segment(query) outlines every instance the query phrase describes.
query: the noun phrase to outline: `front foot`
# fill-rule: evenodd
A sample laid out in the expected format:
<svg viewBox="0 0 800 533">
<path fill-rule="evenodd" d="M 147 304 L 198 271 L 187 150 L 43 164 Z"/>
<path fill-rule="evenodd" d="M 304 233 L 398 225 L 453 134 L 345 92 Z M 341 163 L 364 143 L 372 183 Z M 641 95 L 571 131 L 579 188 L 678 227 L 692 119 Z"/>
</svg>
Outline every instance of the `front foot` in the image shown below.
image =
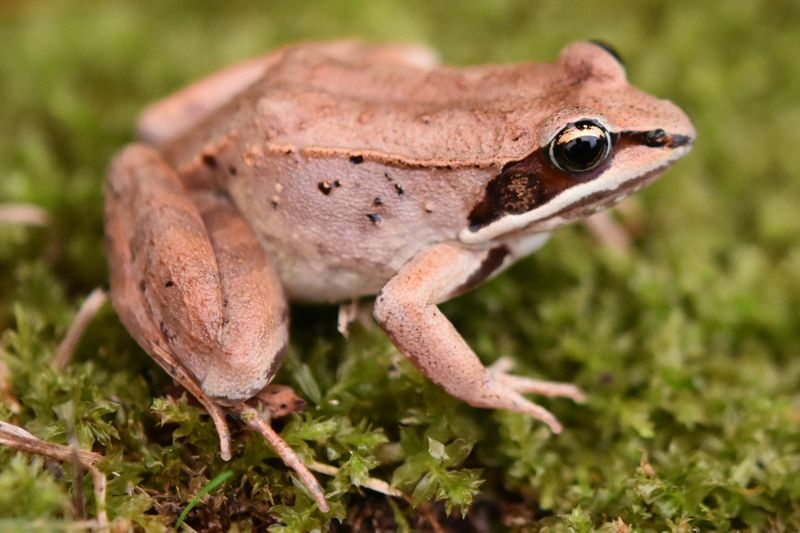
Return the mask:
<svg viewBox="0 0 800 533">
<path fill-rule="evenodd" d="M 507 374 L 510 361 L 502 359 L 491 369 L 486 369 L 464 340 L 437 307 L 437 303 L 459 293 L 474 280 L 492 274 L 487 264 L 499 269 L 503 260 L 496 261 L 497 252 L 492 250 L 479 252 L 463 249 L 453 244 L 441 244 L 423 253 L 405 265 L 383 288 L 375 300 L 374 316 L 395 345 L 421 372 L 451 395 L 475 407 L 509 410 L 524 413 L 544 423 L 555 433 L 562 432 L 562 426 L 549 411 L 525 398 L 522 394 L 532 393 L 553 397 L 567 397 L 579 402 L 584 400 L 582 392 L 573 385 L 536 380 Z"/>
<path fill-rule="evenodd" d="M 541 396 L 559 398 L 567 398 L 579 403 L 585 402 L 586 398 L 585 394 L 576 386 L 570 383 L 547 381 L 509 374 L 508 373 L 513 367 L 513 361 L 508 357 L 503 356 L 488 368 L 494 379 L 500 383 L 511 388 L 519 393 L 526 394 L 535 394 Z"/>
<path fill-rule="evenodd" d="M 487 369 L 493 381 L 503 388 L 508 388 L 516 394 L 534 394 L 547 397 L 566 398 L 582 404 L 586 399 L 584 393 L 575 385 L 569 383 L 545 381 L 506 373 L 514 365 L 509 357 L 502 357 Z M 544 414 L 544 418 L 532 413 L 534 417 L 545 423 L 556 434 L 560 433 L 563 429 L 561 425 L 551 413 L 535 404 Z"/>
</svg>

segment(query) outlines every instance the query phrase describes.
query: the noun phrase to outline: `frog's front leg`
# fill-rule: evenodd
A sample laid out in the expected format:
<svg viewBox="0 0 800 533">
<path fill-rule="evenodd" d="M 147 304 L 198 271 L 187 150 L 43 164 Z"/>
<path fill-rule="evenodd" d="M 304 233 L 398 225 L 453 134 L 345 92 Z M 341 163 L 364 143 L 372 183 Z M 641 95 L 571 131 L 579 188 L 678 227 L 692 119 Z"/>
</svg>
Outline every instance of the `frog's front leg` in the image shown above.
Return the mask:
<svg viewBox="0 0 800 533">
<path fill-rule="evenodd" d="M 374 310 L 375 317 L 395 345 L 425 375 L 451 395 L 477 407 L 506 409 L 526 413 L 547 424 L 553 432 L 559 433 L 562 427 L 550 412 L 523 397 L 520 393 L 535 393 L 551 396 L 561 396 L 580 401 L 584 397 L 577 388 L 569 384 L 545 382 L 506 374 L 501 368 L 487 369 L 436 305 L 461 292 L 475 280 L 484 278 L 491 274 L 491 267 L 497 268 L 497 251 L 475 251 L 444 243 L 424 252 L 408 263 L 385 285 L 376 298 Z"/>
</svg>

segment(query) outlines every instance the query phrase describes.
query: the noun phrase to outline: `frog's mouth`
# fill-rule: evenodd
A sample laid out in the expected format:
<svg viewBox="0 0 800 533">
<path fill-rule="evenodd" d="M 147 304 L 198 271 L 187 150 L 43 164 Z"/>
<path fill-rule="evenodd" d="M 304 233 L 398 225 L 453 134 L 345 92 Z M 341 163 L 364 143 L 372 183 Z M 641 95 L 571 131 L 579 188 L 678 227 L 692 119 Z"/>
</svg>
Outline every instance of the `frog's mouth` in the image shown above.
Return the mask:
<svg viewBox="0 0 800 533">
<path fill-rule="evenodd" d="M 540 149 L 521 161 L 509 163 L 488 185 L 484 197 L 474 207 L 469 216 L 470 227 L 461 232 L 458 239 L 467 244 L 476 244 L 516 232 L 530 233 L 548 231 L 558 226 L 587 216 L 610 207 L 653 182 L 670 166 L 690 150 L 693 138 L 685 135 L 668 135 L 662 129 L 642 132 L 621 132 L 614 135 L 614 153 L 603 166 L 577 178 L 558 171 L 549 164 L 546 154 Z"/>
<path fill-rule="evenodd" d="M 588 196 L 541 221 L 542 222 L 558 218 L 564 220 L 571 221 L 584 218 L 614 206 L 629 196 L 644 188 L 657 179 L 672 164 L 670 163 L 652 170 L 639 177 L 627 182 L 622 185 L 611 194 L 606 191 L 599 191 Z"/>
</svg>

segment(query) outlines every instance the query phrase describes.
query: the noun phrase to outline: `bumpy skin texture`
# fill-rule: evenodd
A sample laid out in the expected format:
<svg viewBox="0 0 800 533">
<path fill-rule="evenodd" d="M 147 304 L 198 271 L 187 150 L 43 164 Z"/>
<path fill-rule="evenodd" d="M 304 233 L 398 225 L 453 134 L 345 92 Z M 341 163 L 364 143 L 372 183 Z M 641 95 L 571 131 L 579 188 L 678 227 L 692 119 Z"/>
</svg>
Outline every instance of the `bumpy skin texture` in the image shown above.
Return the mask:
<svg viewBox="0 0 800 533">
<path fill-rule="evenodd" d="M 209 192 L 186 193 L 177 177 L 152 148 L 132 144 L 113 161 L 106 197 L 107 242 L 111 259 L 111 295 L 123 321 L 141 346 L 152 353 L 153 345 L 164 348 L 189 369 L 205 393 L 222 403 L 246 399 L 258 393 L 273 375 L 288 340 L 288 310 L 278 277 L 251 231 L 227 200 Z"/>
<path fill-rule="evenodd" d="M 216 74 L 147 109 L 140 123 L 140 133 L 151 146 L 134 145 L 117 157 L 109 175 L 106 212 L 113 301 L 129 331 L 152 354 L 154 345 L 166 348 L 216 402 L 235 402 L 251 396 L 274 375 L 286 337 L 286 300 L 336 302 L 378 293 L 374 315 L 400 351 L 434 382 L 471 405 L 525 412 L 560 430 L 553 416 L 520 395 L 528 392 L 581 399 L 580 391 L 569 385 L 541 382 L 486 369 L 435 305 L 491 277 L 543 244 L 550 229 L 613 204 L 648 183 L 688 150 L 695 133 L 687 117 L 674 105 L 636 90 L 627 83 L 622 66 L 606 50 L 586 42 L 569 45 L 555 63 L 454 68 L 435 65 L 434 55 L 417 47 L 340 42 L 290 47 Z M 553 167 L 547 160 L 547 145 L 567 125 L 588 118 L 606 127 L 616 141 L 610 158 L 589 175 L 571 176 Z"/>
</svg>

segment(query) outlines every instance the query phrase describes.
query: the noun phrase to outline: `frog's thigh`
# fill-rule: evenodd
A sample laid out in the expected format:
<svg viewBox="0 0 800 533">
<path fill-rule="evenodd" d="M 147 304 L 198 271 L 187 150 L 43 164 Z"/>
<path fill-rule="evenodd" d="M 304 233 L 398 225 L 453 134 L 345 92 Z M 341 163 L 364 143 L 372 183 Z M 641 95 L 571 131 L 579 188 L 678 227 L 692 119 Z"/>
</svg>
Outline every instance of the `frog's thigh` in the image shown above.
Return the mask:
<svg viewBox="0 0 800 533">
<path fill-rule="evenodd" d="M 210 75 L 147 107 L 140 116 L 137 126 L 137 131 L 140 139 L 154 146 L 160 146 L 189 129 L 219 108 L 233 99 L 235 95 L 242 91 L 257 80 L 275 63 L 283 56 L 283 49 L 269 54 L 241 62 Z"/>
<path fill-rule="evenodd" d="M 501 408 L 526 413 L 548 424 L 556 433 L 562 428 L 550 412 L 526 399 L 512 386 L 496 374 L 487 370 L 449 321 L 437 308 L 436 304 L 459 292 L 464 285 L 469 285 L 471 280 L 491 273 L 485 271 L 492 262 L 492 251 L 481 252 L 466 250 L 450 244 L 441 244 L 416 257 L 399 271 L 385 286 L 376 298 L 374 312 L 376 318 L 396 346 L 430 379 L 450 394 L 476 407 Z"/>
<path fill-rule="evenodd" d="M 140 145 L 127 147 L 114 161 L 108 179 L 106 197 L 106 216 L 112 299 L 122 320 L 140 344 L 152 355 L 154 344 L 165 348 L 196 378 L 204 393 L 221 403 L 234 402 L 251 397 L 269 382 L 276 371 L 288 337 L 287 305 L 277 274 L 249 228 L 226 199 L 209 194 L 188 195 L 177 176 L 154 149 Z"/>
<path fill-rule="evenodd" d="M 441 62 L 438 53 L 434 50 L 428 47 L 422 45 L 406 43 L 394 43 L 396 44 L 372 45 L 368 54 L 368 59 L 377 62 L 394 62 L 425 69 L 430 69 L 436 67 Z"/>
<path fill-rule="evenodd" d="M 439 63 L 439 55 L 432 49 L 421 44 L 403 43 L 370 43 L 357 40 L 340 40 L 302 45 L 298 48 L 304 47 L 308 50 L 313 50 L 337 61 L 352 63 L 379 64 L 394 63 L 426 69 L 436 67 Z"/>
</svg>

